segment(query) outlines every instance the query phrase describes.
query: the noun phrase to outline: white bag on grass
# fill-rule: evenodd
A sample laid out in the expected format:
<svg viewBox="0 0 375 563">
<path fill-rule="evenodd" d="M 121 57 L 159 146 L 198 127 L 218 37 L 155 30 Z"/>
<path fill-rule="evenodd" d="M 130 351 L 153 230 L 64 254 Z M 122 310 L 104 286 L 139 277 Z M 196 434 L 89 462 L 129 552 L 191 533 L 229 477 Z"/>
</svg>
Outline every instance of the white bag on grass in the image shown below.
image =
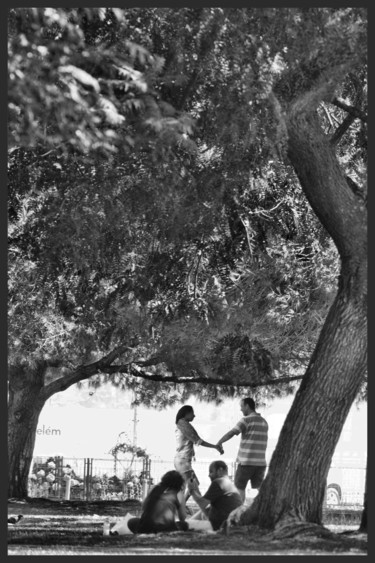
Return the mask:
<svg viewBox="0 0 375 563">
<path fill-rule="evenodd" d="M 212 532 L 213 530 L 211 523 L 207 520 L 197 520 L 191 519 L 187 521 L 189 528 L 189 530 L 205 531 L 209 532 L 208 531 Z"/>
<path fill-rule="evenodd" d="M 198 510 L 196 513 L 186 520 L 188 524 L 190 530 L 192 530 L 213 531 L 212 525 L 211 524 L 207 517 L 202 510 Z"/>
<path fill-rule="evenodd" d="M 127 513 L 124 518 L 121 519 L 116 521 L 115 525 L 111 528 L 110 533 L 110 535 L 125 535 L 132 534 L 131 530 L 129 529 L 127 524 L 130 518 L 136 517 L 132 513 Z"/>
</svg>

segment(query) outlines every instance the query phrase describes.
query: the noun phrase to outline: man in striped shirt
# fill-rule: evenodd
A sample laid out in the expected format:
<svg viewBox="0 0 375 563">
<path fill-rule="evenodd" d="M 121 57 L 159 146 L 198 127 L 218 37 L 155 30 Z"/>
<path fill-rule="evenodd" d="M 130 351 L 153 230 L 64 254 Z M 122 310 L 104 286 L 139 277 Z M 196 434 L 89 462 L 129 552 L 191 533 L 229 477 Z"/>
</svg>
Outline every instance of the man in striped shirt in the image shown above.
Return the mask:
<svg viewBox="0 0 375 563">
<path fill-rule="evenodd" d="M 234 483 L 240 493 L 243 503 L 245 500 L 245 492 L 247 484 L 250 480 L 252 489 L 259 489 L 263 481 L 266 470 L 266 460 L 265 455 L 268 439 L 268 423 L 259 413 L 255 412 L 255 401 L 251 398 L 245 398 L 241 400 L 240 407 L 241 411 L 244 415 L 238 423 L 218 441 L 216 445 L 220 446 L 234 436 L 241 433 L 241 439 L 237 459 L 238 465 L 236 471 Z"/>
</svg>

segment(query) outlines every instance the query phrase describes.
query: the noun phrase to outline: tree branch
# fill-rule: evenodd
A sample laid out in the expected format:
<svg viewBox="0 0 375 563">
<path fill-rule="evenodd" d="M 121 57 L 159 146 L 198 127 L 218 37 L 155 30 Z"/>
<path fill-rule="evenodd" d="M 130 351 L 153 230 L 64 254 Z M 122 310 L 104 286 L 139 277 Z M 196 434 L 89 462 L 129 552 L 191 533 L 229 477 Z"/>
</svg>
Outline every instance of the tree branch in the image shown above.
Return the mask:
<svg viewBox="0 0 375 563">
<path fill-rule="evenodd" d="M 333 145 L 336 145 L 355 120 L 355 117 L 351 115 L 347 115 L 343 122 L 339 125 L 333 134 L 330 139 L 330 143 Z"/>
<path fill-rule="evenodd" d="M 134 363 L 109 365 L 116 359 L 126 350 L 130 348 L 127 346 L 121 346 L 111 352 L 100 360 L 87 365 L 82 365 L 78 367 L 70 373 L 53 381 L 44 387 L 41 392 L 41 399 L 45 401 L 54 394 L 65 390 L 74 384 L 89 378 L 95 375 L 103 374 L 112 375 L 118 373 L 124 374 L 150 381 L 165 383 L 185 384 L 190 383 L 200 383 L 204 385 L 218 385 L 234 387 L 246 387 L 253 388 L 271 385 L 277 385 L 291 382 L 301 380 L 303 376 L 290 376 L 262 381 L 253 382 L 249 381 L 245 382 L 235 382 L 231 379 L 213 378 L 201 376 L 179 377 L 175 375 L 169 376 L 151 373 L 143 370 L 138 366 L 141 364 Z M 142 365 L 151 365 L 146 360 Z"/>
<path fill-rule="evenodd" d="M 123 365 L 119 365 L 109 366 L 102 369 L 101 372 L 106 374 L 125 373 L 139 378 L 157 382 L 182 384 L 191 383 L 200 383 L 206 385 L 219 385 L 235 387 L 252 387 L 252 388 L 270 385 L 277 385 L 294 381 L 301 380 L 304 375 L 296 376 L 290 376 L 263 381 L 251 382 L 235 382 L 231 379 L 214 378 L 199 376 L 182 377 L 180 378 L 175 375 L 169 376 L 165 376 L 161 374 L 155 374 L 141 370 L 136 364 L 125 364 Z"/>
<path fill-rule="evenodd" d="M 102 372 L 104 368 L 109 366 L 125 352 L 131 348 L 127 345 L 117 347 L 108 354 L 99 360 L 90 364 L 82 365 L 78 366 L 70 373 L 59 378 L 44 386 L 41 392 L 41 398 L 46 400 L 54 394 L 65 390 L 72 385 Z"/>
<path fill-rule="evenodd" d="M 321 82 L 311 91 L 303 94 L 294 101 L 289 110 L 287 120 L 288 134 L 288 156 L 299 178 L 302 187 L 311 205 L 318 217 L 333 239 L 339 251 L 341 258 L 351 256 L 358 257 L 366 246 L 367 235 L 366 228 L 366 209 L 360 203 L 349 186 L 344 176 L 333 147 L 323 134 L 316 111 L 317 104 L 328 95 L 335 85 L 334 77 L 336 73 L 327 78 L 327 84 Z M 351 225 L 352 237 L 347 237 L 347 225 Z"/>
<path fill-rule="evenodd" d="M 342 100 L 336 97 L 334 97 L 332 101 L 332 104 L 341 109 L 345 111 L 353 117 L 354 119 L 357 118 L 364 122 L 365 123 L 367 123 L 367 116 L 363 111 L 356 107 L 350 106 L 347 104 Z"/>
</svg>

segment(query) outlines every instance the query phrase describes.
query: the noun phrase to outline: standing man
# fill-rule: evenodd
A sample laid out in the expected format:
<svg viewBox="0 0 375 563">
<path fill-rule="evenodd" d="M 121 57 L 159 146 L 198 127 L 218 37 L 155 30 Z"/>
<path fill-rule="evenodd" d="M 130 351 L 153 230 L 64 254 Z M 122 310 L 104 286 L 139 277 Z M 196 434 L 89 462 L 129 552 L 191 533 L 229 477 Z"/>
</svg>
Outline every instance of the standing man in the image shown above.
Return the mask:
<svg viewBox="0 0 375 563">
<path fill-rule="evenodd" d="M 188 484 L 188 489 L 196 503 L 208 519 L 213 529 L 218 530 L 223 522 L 227 519 L 230 513 L 235 509 L 242 505 L 242 501 L 238 491 L 228 476 L 228 468 L 225 462 L 221 460 L 217 460 L 212 462 L 209 467 L 209 475 L 211 483 L 206 493 L 202 496 L 199 489 L 196 479 L 189 479 Z M 194 523 L 193 518 L 188 520 L 189 528 L 194 529 Z"/>
<path fill-rule="evenodd" d="M 245 492 L 247 484 L 250 480 L 252 489 L 259 489 L 263 481 L 266 470 L 266 460 L 265 455 L 268 439 L 268 423 L 259 413 L 255 412 L 255 401 L 251 398 L 245 398 L 241 400 L 240 407 L 241 411 L 244 415 L 238 423 L 218 441 L 217 446 L 220 446 L 235 435 L 241 434 L 241 440 L 237 458 L 238 467 L 236 471 L 234 483 L 240 493 L 242 501 L 245 502 Z"/>
</svg>

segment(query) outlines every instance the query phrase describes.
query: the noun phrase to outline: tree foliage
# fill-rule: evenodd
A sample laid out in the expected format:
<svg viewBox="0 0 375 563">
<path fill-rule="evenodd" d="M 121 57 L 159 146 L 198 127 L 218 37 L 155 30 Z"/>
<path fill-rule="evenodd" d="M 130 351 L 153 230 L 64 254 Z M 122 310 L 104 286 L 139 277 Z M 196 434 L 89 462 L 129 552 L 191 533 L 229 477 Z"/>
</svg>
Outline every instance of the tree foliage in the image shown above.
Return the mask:
<svg viewBox="0 0 375 563">
<path fill-rule="evenodd" d="M 172 372 L 177 378 L 195 373 L 213 377 L 223 373 L 236 384 L 251 374 L 254 382 L 285 372 L 302 373 L 334 293 L 338 265 L 333 246 L 304 199 L 290 170 L 272 157 L 272 136 L 264 96 L 258 95 L 265 87 L 262 69 L 270 59 L 260 50 L 254 59 L 253 35 L 244 56 L 238 39 L 232 44 L 238 19 L 249 18 L 247 11 L 211 9 L 130 9 L 19 9 L 10 11 L 10 142 L 9 172 L 10 256 L 15 256 L 14 272 L 27 255 L 35 300 L 24 312 L 17 301 L 18 291 L 29 292 L 20 279 L 11 288 L 20 323 L 14 322 L 12 305 L 9 312 L 16 335 L 12 359 L 39 357 L 54 363 L 71 366 L 95 360 L 112 348 L 137 336 L 141 345 L 124 359 L 159 358 L 158 373 Z M 109 136 L 109 124 L 97 108 L 103 98 L 116 106 L 120 119 Z M 35 84 L 26 97 L 19 83 L 25 75 Z M 258 348 L 258 363 L 245 351 L 250 341 Z M 268 79 L 278 77 L 283 66 L 279 56 Z M 41 110 L 40 95 L 45 96 L 45 106 L 53 108 L 51 115 Z M 249 19 L 261 27 L 264 11 Z M 248 107 L 253 100 L 259 105 L 249 119 Z M 45 134 L 46 127 L 60 129 L 56 134 Z M 49 85 L 61 82 L 57 95 Z M 41 335 L 30 346 L 32 333 Z M 129 100 L 140 101 L 129 109 Z M 257 67 L 256 80 L 250 62 Z M 135 84 L 132 68 L 140 79 Z M 77 128 L 77 118 L 85 124 Z M 128 73 L 117 70 L 126 66 Z"/>
</svg>

